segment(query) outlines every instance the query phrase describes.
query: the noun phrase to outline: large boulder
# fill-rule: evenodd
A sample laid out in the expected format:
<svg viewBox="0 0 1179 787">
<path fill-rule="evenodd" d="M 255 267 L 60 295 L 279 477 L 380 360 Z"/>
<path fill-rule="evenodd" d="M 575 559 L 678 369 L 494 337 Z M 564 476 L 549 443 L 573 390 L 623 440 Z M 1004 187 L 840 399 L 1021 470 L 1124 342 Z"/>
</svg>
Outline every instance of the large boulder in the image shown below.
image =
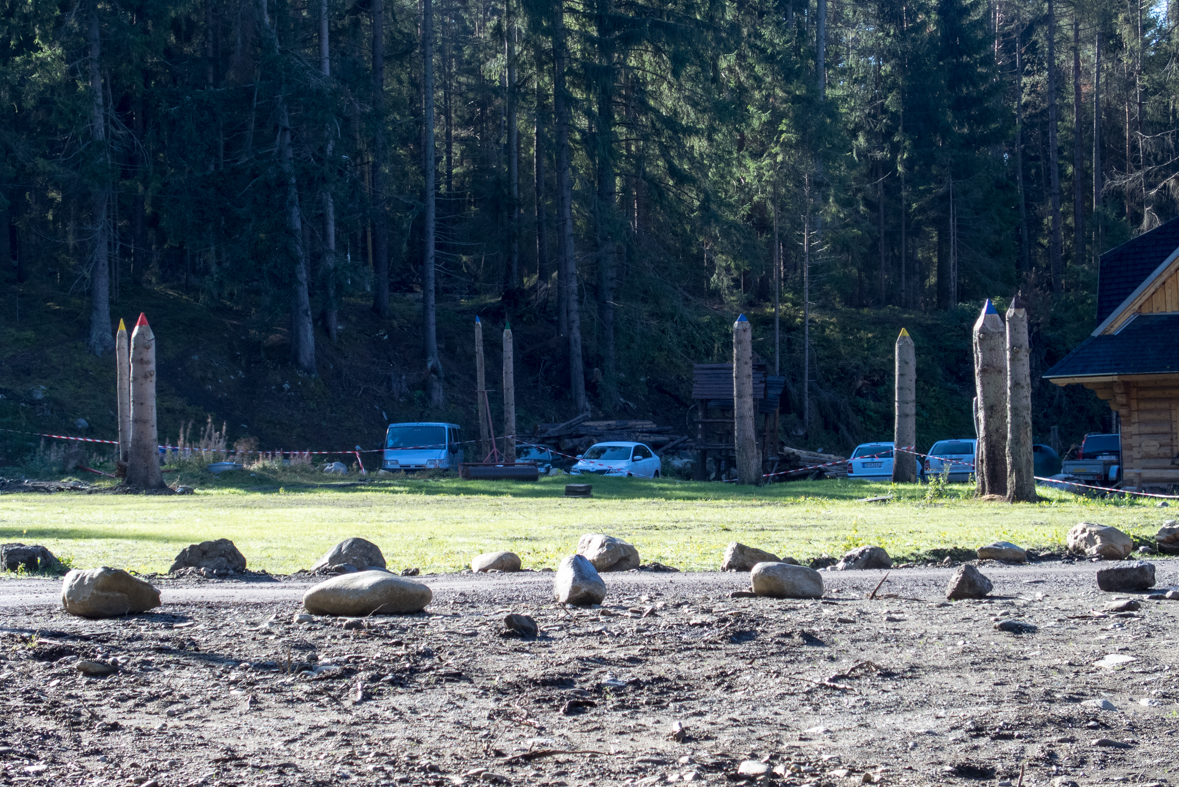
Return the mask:
<svg viewBox="0 0 1179 787">
<path fill-rule="evenodd" d="M 1158 532 L 1155 537 L 1156 547 L 1160 552 L 1171 554 L 1179 554 L 1179 521 L 1174 520 L 1170 520 L 1165 522 Z"/>
<path fill-rule="evenodd" d="M 554 577 L 554 595 L 557 602 L 579 606 L 588 606 L 602 603 L 606 594 L 606 586 L 592 563 L 585 557 L 579 554 L 564 558 L 560 564 Z"/>
<path fill-rule="evenodd" d="M 883 548 L 876 546 L 863 546 L 845 553 L 839 562 L 834 568 L 839 571 L 850 570 L 886 569 L 892 568 L 892 560 Z"/>
<path fill-rule="evenodd" d="M 1099 569 L 1097 573 L 1097 580 L 1099 588 L 1106 592 L 1137 592 L 1147 590 L 1155 585 L 1155 566 L 1151 563 L 1140 561 L 1130 562 Z"/>
<path fill-rule="evenodd" d="M 1028 559 L 1026 551 L 1017 545 L 1004 541 L 999 541 L 982 547 L 977 550 L 977 557 L 981 560 L 993 560 L 1011 563 L 1026 563 Z"/>
<path fill-rule="evenodd" d="M 217 575 L 245 572 L 247 564 L 245 557 L 230 540 L 224 538 L 191 545 L 183 549 L 177 556 L 169 570 L 169 574 L 186 568 L 201 569 Z"/>
<path fill-rule="evenodd" d="M 972 564 L 964 564 L 957 569 L 949 581 L 946 592 L 946 596 L 948 600 L 979 599 L 986 597 L 993 589 L 993 583 Z"/>
<path fill-rule="evenodd" d="M 632 545 L 617 538 L 602 534 L 585 534 L 579 540 L 576 553 L 586 558 L 597 571 L 622 571 L 640 568 L 640 558 L 637 549 Z"/>
<path fill-rule="evenodd" d="M 1133 541 L 1128 535 L 1114 527 L 1103 526 L 1099 524 L 1082 522 L 1071 529 L 1067 536 L 1068 551 L 1108 560 L 1121 560 L 1126 558 L 1133 552 Z"/>
<path fill-rule="evenodd" d="M 62 564 L 46 547 L 38 545 L 26 545 L 19 543 L 0 544 L 0 570 L 10 571 L 14 572 L 23 570 L 27 572 L 54 572 L 60 570 Z"/>
<path fill-rule="evenodd" d="M 509 551 L 503 551 L 481 554 L 471 561 L 471 568 L 475 573 L 492 571 L 511 572 L 517 572 L 521 570 L 522 563 L 518 555 Z"/>
<path fill-rule="evenodd" d="M 381 550 L 375 544 L 362 538 L 349 538 L 339 543 L 326 553 L 311 569 L 311 573 L 342 573 L 348 571 L 364 571 L 372 569 L 386 569 L 387 565 Z"/>
<path fill-rule="evenodd" d="M 748 572 L 759 563 L 777 563 L 782 562 L 794 564 L 798 563 L 792 558 L 783 559 L 766 551 L 744 545 L 734 541 L 726 546 L 721 571 Z"/>
<path fill-rule="evenodd" d="M 781 562 L 763 562 L 755 565 L 751 571 L 751 585 L 754 595 L 778 598 L 789 598 L 812 599 L 821 598 L 824 590 L 822 576 L 818 571 L 804 566 Z"/>
<path fill-rule="evenodd" d="M 402 578 L 383 570 L 369 570 L 337 576 L 319 583 L 306 591 L 303 598 L 304 607 L 310 614 L 355 617 L 377 614 L 413 614 L 421 611 L 432 601 L 432 591 L 426 585 Z"/>
<path fill-rule="evenodd" d="M 102 567 L 88 570 L 72 570 L 64 577 L 62 589 L 62 603 L 68 613 L 82 617 L 95 618 L 114 617 L 147 611 L 160 605 L 160 592 L 149 583 L 138 579 L 121 569 Z"/>
</svg>

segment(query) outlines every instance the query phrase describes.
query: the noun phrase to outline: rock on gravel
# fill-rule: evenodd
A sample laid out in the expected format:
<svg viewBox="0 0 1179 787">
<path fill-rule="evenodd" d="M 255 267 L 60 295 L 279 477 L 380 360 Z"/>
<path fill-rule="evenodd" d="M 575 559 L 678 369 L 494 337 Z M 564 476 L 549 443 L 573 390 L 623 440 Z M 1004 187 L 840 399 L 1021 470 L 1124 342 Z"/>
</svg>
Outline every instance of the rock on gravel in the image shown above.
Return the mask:
<svg viewBox="0 0 1179 787">
<path fill-rule="evenodd" d="M 638 551 L 634 546 L 615 537 L 602 534 L 585 534 L 579 539 L 576 554 L 585 557 L 597 571 L 623 571 L 640 568 L 641 563 Z"/>
<path fill-rule="evenodd" d="M 1155 566 L 1149 562 L 1141 561 L 1110 566 L 1098 570 L 1097 579 L 1098 587 L 1105 592 L 1133 592 L 1144 591 L 1154 586 L 1155 582 Z"/>
<path fill-rule="evenodd" d="M 313 586 L 304 594 L 303 603 L 308 612 L 315 615 L 325 615 L 359 617 L 375 614 L 413 614 L 421 611 L 432 601 L 432 591 L 426 585 L 401 578 L 386 571 L 372 570 L 337 576 Z"/>
<path fill-rule="evenodd" d="M 0 544 L 0 570 L 16 572 L 22 569 L 29 572 L 41 572 L 58 571 L 61 567 L 60 561 L 45 547 L 40 545 L 26 545 L 19 543 Z"/>
<path fill-rule="evenodd" d="M 504 626 L 507 631 L 516 633 L 522 636 L 533 638 L 537 636 L 539 632 L 538 626 L 535 620 L 529 616 L 517 613 L 510 613 L 504 617 Z"/>
<path fill-rule="evenodd" d="M 507 572 L 517 572 L 521 570 L 522 563 L 518 555 L 509 551 L 502 551 L 482 554 L 473 559 L 470 565 L 473 572 L 481 572 L 496 571 Z"/>
<path fill-rule="evenodd" d="M 64 577 L 62 589 L 62 603 L 68 613 L 82 617 L 95 618 L 116 617 L 128 614 L 144 612 L 160 605 L 160 592 L 150 584 L 132 576 L 124 570 L 106 567 L 87 570 L 72 570 Z"/>
<path fill-rule="evenodd" d="M 981 560 L 993 560 L 1012 563 L 1026 563 L 1028 558 L 1025 550 L 1014 544 L 1004 541 L 1000 541 L 978 548 L 977 557 Z"/>
<path fill-rule="evenodd" d="M 75 664 L 75 668 L 79 674 L 89 677 L 100 677 L 112 674 L 118 670 L 117 666 L 103 661 L 85 660 L 80 660 Z"/>
<path fill-rule="evenodd" d="M 837 571 L 851 570 L 888 569 L 892 567 L 892 560 L 883 548 L 876 546 L 863 546 L 845 553 L 839 562 L 834 567 Z"/>
<path fill-rule="evenodd" d="M 191 545 L 185 548 L 178 554 L 168 573 L 173 573 L 185 568 L 204 569 L 216 574 L 240 573 L 246 571 L 247 561 L 243 554 L 239 551 L 231 540 L 223 538 Z"/>
<path fill-rule="evenodd" d="M 1133 550 L 1133 541 L 1128 535 L 1116 528 L 1093 523 L 1082 522 L 1072 528 L 1067 535 L 1068 551 L 1108 560 L 1122 560 L 1129 556 Z"/>
<path fill-rule="evenodd" d="M 777 598 L 803 598 L 812 599 L 821 598 L 824 590 L 822 576 L 818 571 L 807 567 L 780 562 L 763 562 L 754 566 L 751 572 L 751 582 L 752 590 L 756 595 Z"/>
<path fill-rule="evenodd" d="M 565 557 L 560 564 L 554 577 L 554 596 L 559 603 L 586 606 L 600 604 L 606 596 L 606 586 L 592 563 L 581 554 Z"/>
<path fill-rule="evenodd" d="M 782 563 L 797 564 L 797 561 L 790 557 L 782 558 L 766 551 L 744 545 L 734 541 L 726 546 L 721 571 L 748 572 L 756 565 L 763 562 L 772 563 Z"/>
<path fill-rule="evenodd" d="M 976 567 L 970 564 L 964 564 L 957 569 L 949 581 L 946 592 L 947 600 L 979 599 L 986 597 L 993 589 L 993 583 Z"/>
<path fill-rule="evenodd" d="M 386 569 L 387 565 L 381 550 L 375 544 L 362 538 L 349 538 L 336 545 L 311 567 L 311 573 L 342 573 L 350 566 L 357 571 L 364 571 L 372 569 Z"/>
<path fill-rule="evenodd" d="M 1161 552 L 1171 554 L 1179 554 L 1179 521 L 1173 520 L 1168 520 L 1163 525 L 1155 536 L 1156 548 Z"/>
</svg>

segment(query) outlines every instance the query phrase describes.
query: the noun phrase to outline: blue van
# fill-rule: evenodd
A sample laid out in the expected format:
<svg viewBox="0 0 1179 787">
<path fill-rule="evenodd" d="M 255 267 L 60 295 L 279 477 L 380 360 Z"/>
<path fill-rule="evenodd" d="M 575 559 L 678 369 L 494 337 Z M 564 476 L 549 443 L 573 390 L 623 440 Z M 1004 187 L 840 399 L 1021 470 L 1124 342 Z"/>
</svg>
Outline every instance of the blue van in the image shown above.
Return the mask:
<svg viewBox="0 0 1179 787">
<path fill-rule="evenodd" d="M 440 422 L 391 423 L 387 428 L 381 468 L 388 471 L 457 470 L 462 458 L 462 448 L 459 435 L 460 427 L 456 424 Z"/>
</svg>

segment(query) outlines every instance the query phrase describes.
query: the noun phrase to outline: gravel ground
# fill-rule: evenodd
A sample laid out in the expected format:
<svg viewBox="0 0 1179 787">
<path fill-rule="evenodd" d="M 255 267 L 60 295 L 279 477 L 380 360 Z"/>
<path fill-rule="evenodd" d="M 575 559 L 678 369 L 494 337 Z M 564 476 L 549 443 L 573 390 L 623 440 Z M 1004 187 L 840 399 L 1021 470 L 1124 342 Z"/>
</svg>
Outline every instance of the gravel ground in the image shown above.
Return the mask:
<svg viewBox="0 0 1179 787">
<path fill-rule="evenodd" d="M 1094 563 L 1050 563 L 1023 567 L 979 566 L 996 583 L 992 599 L 947 604 L 943 599 L 951 568 L 894 569 L 872 599 L 884 572 L 824 572 L 826 596 L 818 602 L 729 597 L 748 586 L 746 574 L 606 574 L 609 595 L 601 608 L 567 610 L 550 602 L 551 574 L 425 576 L 435 598 L 425 615 L 368 618 L 349 631 L 335 618 L 295 624 L 306 579 L 157 580 L 164 606 L 148 614 L 99 622 L 71 617 L 60 608 L 58 582 L 14 579 L 0 583 L 0 784 L 181 786 L 190 785 L 639 785 L 752 781 L 788 785 L 923 784 L 1077 785 L 1171 783 L 1179 778 L 1179 601 L 1142 601 L 1138 612 L 1104 613 L 1106 605 L 1130 598 L 1097 591 Z M 534 616 L 542 633 L 532 641 L 504 635 L 502 619 L 510 611 Z M 80 659 L 117 660 L 119 671 L 103 678 L 81 677 L 74 666 Z M 1179 560 L 1157 560 L 1159 587 L 1179 583 Z M 1094 664 L 1110 654 L 1133 658 L 1114 668 Z M 1008 618 L 1026 624 L 1018 634 L 995 629 Z M 738 773 L 769 768 L 762 777 Z"/>
</svg>

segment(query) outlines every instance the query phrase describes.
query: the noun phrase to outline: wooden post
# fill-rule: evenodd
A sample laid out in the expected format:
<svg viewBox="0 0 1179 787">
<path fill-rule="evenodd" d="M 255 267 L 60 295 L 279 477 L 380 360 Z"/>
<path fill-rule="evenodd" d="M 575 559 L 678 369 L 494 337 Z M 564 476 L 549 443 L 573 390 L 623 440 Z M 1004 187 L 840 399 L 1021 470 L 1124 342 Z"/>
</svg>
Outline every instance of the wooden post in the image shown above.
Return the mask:
<svg viewBox="0 0 1179 787">
<path fill-rule="evenodd" d="M 707 471 L 707 462 L 708 452 L 705 448 L 707 433 L 705 420 L 708 416 L 708 400 L 698 400 L 698 411 L 696 435 L 697 441 L 697 457 L 693 480 L 700 481 L 708 480 Z"/>
<path fill-rule="evenodd" d="M 129 337 L 124 321 L 120 319 L 116 340 L 116 350 L 115 354 L 116 368 L 118 433 L 119 446 L 118 455 L 119 473 L 125 474 L 127 461 L 130 453 L 131 431 L 130 371 L 130 346 Z"/>
<path fill-rule="evenodd" d="M 149 489 L 165 488 L 159 462 L 156 399 L 155 343 L 153 333 L 144 314 L 141 313 L 131 338 L 130 347 L 130 387 L 131 395 L 130 448 L 126 481 L 128 486 Z"/>
<path fill-rule="evenodd" d="M 504 445 L 505 463 L 513 465 L 516 461 L 516 434 L 514 388 L 514 373 L 513 340 L 510 324 L 506 324 L 503 334 L 503 365 L 504 437 Z"/>
<path fill-rule="evenodd" d="M 896 483 L 913 483 L 918 480 L 917 457 L 913 452 L 916 446 L 915 400 L 915 345 L 907 330 L 902 328 L 895 345 L 895 376 L 894 455 L 892 480 Z"/>
<path fill-rule="evenodd" d="M 973 328 L 973 343 L 977 404 L 978 439 L 975 463 L 978 495 L 1006 495 L 1006 447 L 1007 429 L 1005 328 L 1002 321 L 989 298 Z"/>
<path fill-rule="evenodd" d="M 480 458 L 486 458 L 492 451 L 493 447 L 490 443 L 490 427 L 485 375 L 484 348 L 480 317 L 476 316 L 475 321 L 475 339 L 477 388 L 476 393 L 480 435 Z"/>
<path fill-rule="evenodd" d="M 1007 501 L 1012 502 L 1035 502 L 1037 498 L 1035 487 L 1032 433 L 1028 317 L 1022 300 L 1017 293 L 1006 313 L 1007 381 L 1007 439 L 1006 454 L 1007 476 Z"/>
<path fill-rule="evenodd" d="M 734 435 L 738 480 L 740 484 L 755 485 L 761 482 L 761 472 L 756 437 L 752 374 L 751 327 L 743 313 L 733 325 L 734 379 Z"/>
</svg>

